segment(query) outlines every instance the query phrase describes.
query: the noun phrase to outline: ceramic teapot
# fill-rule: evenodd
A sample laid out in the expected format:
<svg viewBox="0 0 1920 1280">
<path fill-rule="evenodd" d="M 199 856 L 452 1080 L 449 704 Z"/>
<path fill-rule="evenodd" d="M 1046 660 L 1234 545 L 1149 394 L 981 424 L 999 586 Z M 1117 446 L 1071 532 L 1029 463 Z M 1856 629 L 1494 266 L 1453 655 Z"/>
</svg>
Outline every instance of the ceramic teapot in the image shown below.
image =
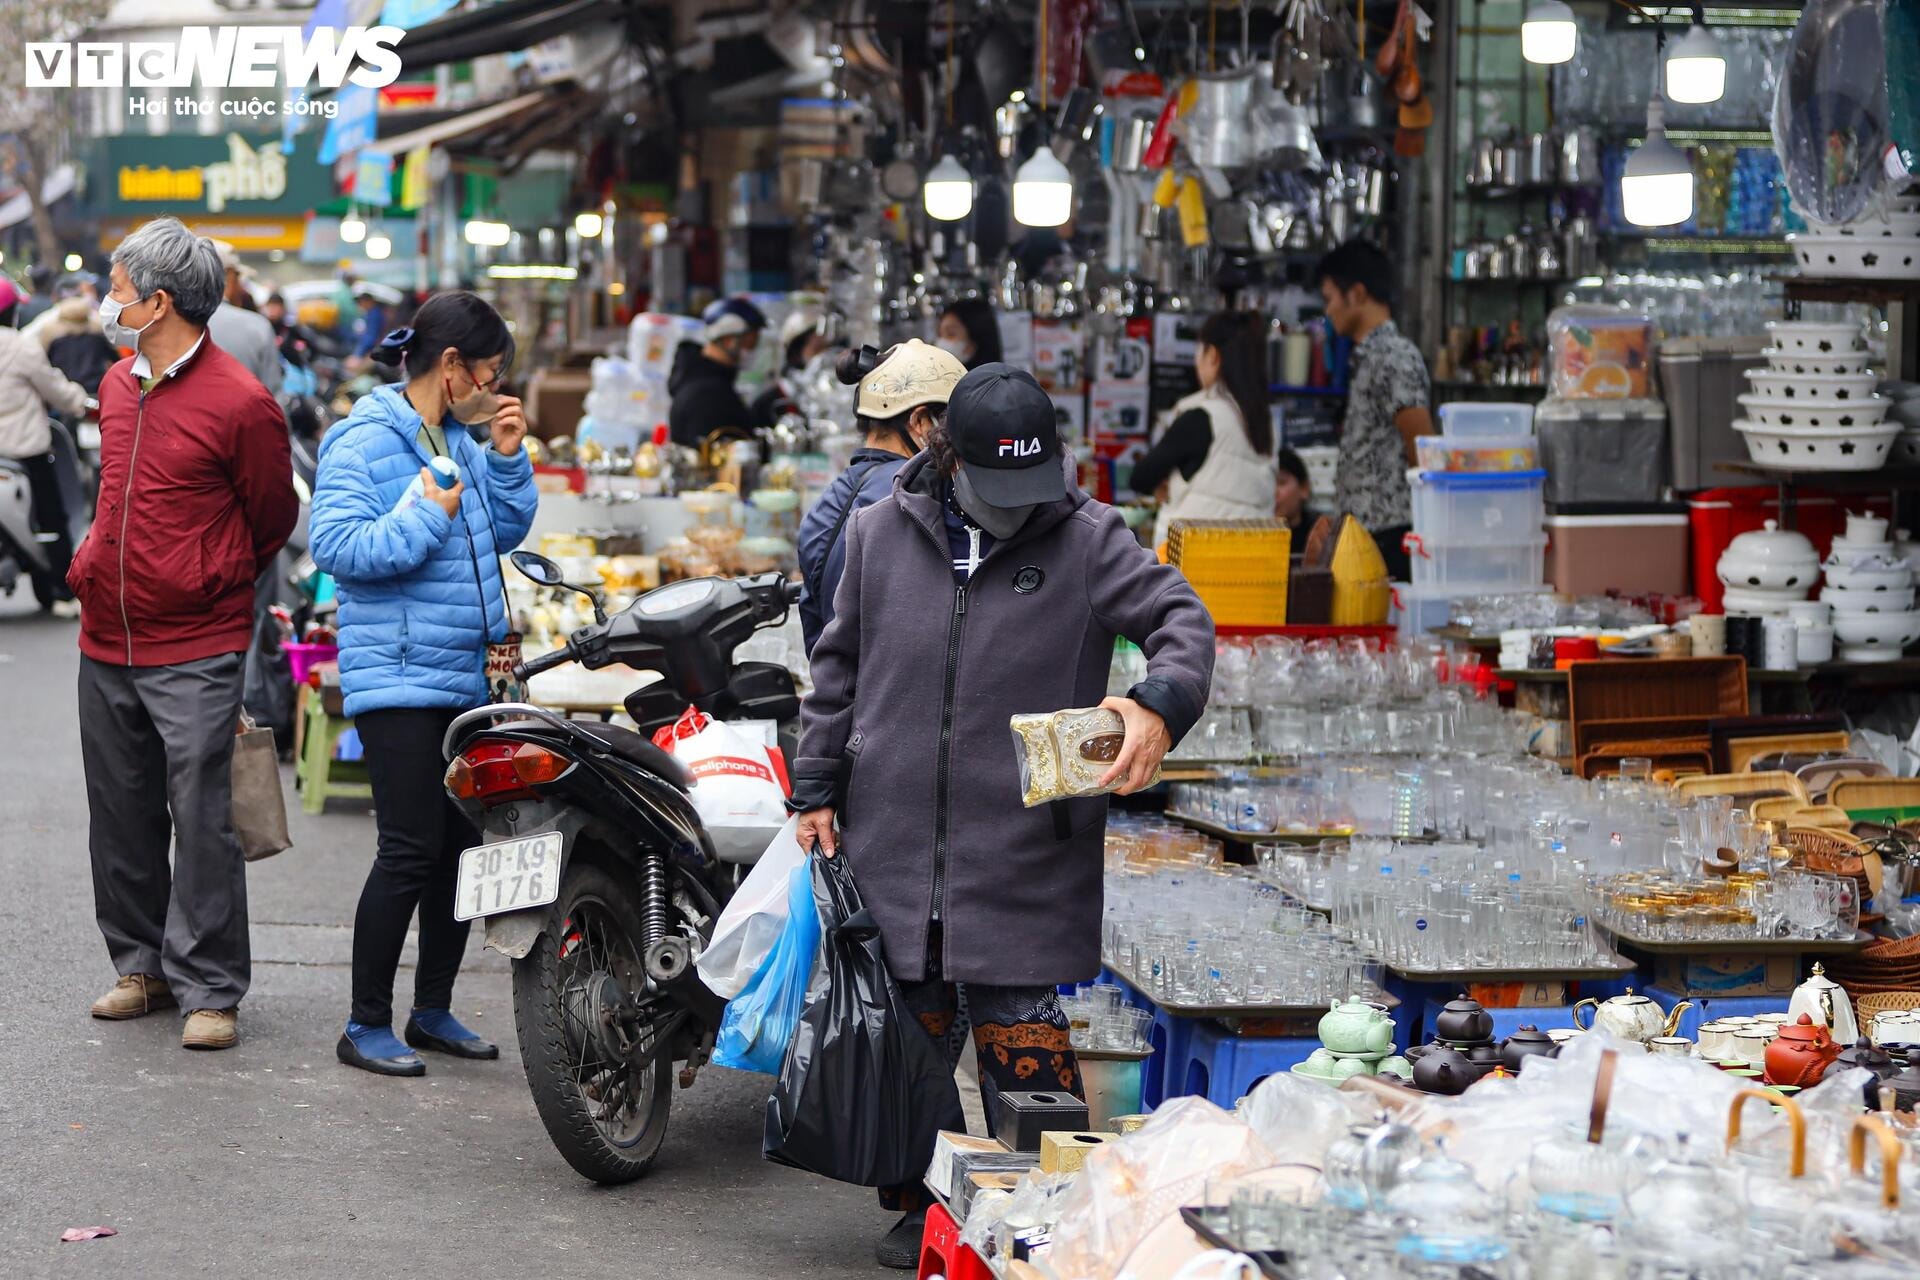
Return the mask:
<svg viewBox="0 0 1920 1280">
<path fill-rule="evenodd" d="M 1882 1083 L 1892 1080 L 1901 1074 L 1902 1064 L 1886 1051 L 1878 1047 L 1863 1034 L 1850 1046 L 1843 1049 L 1836 1058 L 1834 1065 L 1843 1070 L 1858 1067 L 1871 1072 L 1873 1077 L 1862 1086 L 1867 1110 L 1879 1110 L 1879 1088 Z"/>
<path fill-rule="evenodd" d="M 1811 541 L 1803 534 L 1779 529 L 1776 521 L 1767 520 L 1760 531 L 1750 531 L 1734 537 L 1717 562 L 1716 574 L 1724 586 L 1742 589 L 1768 591 L 1797 591 L 1802 597 L 1818 575 L 1820 568 L 1819 557 Z"/>
<path fill-rule="evenodd" d="M 1852 1044 L 1860 1034 L 1848 994 L 1845 989 L 1825 976 L 1823 964 L 1816 962 L 1812 968 L 1812 975 L 1793 992 L 1788 1009 L 1790 1021 L 1805 1013 L 1816 1023 L 1824 1026 L 1835 1041 L 1844 1045 Z"/>
<path fill-rule="evenodd" d="M 1414 1085 L 1424 1092 L 1451 1096 L 1461 1094 L 1481 1077 L 1483 1069 L 1470 1061 L 1464 1053 L 1447 1045 L 1432 1047 L 1414 1063 Z"/>
<path fill-rule="evenodd" d="M 1888 542 L 1889 519 L 1866 512 L 1848 512 L 1842 542 L 1853 545 L 1882 544 Z"/>
<path fill-rule="evenodd" d="M 1447 1003 L 1435 1019 L 1436 1039 L 1457 1045 L 1485 1044 L 1491 1042 L 1494 1027 L 1493 1018 L 1478 1001 L 1463 997 Z"/>
<path fill-rule="evenodd" d="M 1819 1082 L 1827 1068 L 1839 1057 L 1841 1050 L 1823 1025 L 1815 1022 L 1810 1015 L 1802 1013 L 1795 1022 L 1783 1027 L 1765 1052 L 1765 1069 L 1767 1078 L 1772 1084 L 1808 1087 Z"/>
<path fill-rule="evenodd" d="M 1675 1035 L 1683 1012 L 1692 1006 L 1692 1001 L 1680 1000 L 1670 1013 L 1663 1013 L 1658 1003 L 1648 997 L 1635 995 L 1629 987 L 1625 993 L 1602 1002 L 1590 997 L 1577 1002 L 1571 1009 L 1572 1020 L 1582 1031 L 1597 1030 L 1621 1039 L 1645 1043 L 1653 1038 Z M 1593 1009 L 1589 1022 L 1581 1023 L 1580 1010 L 1589 1006 Z"/>
<path fill-rule="evenodd" d="M 1323 1015 L 1318 1024 L 1318 1033 L 1323 1044 L 1335 1054 L 1379 1056 L 1390 1053 L 1395 1025 L 1381 1006 L 1351 997 L 1346 1002 L 1331 1001 L 1329 1012 Z"/>
<path fill-rule="evenodd" d="M 1550 1036 L 1531 1024 L 1523 1025 L 1504 1041 L 1501 1047 L 1500 1060 L 1508 1071 L 1517 1074 L 1521 1071 L 1527 1059 L 1536 1056 L 1554 1056 L 1559 1052 L 1559 1046 Z"/>
</svg>

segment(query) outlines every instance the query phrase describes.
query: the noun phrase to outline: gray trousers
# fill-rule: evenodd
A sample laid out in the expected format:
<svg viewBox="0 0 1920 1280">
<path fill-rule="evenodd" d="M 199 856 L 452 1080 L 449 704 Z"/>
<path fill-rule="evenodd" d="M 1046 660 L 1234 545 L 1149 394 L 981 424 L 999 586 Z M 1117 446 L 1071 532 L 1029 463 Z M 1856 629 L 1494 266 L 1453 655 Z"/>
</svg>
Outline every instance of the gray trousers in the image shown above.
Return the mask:
<svg viewBox="0 0 1920 1280">
<path fill-rule="evenodd" d="M 236 1008 L 249 987 L 250 957 L 244 858 L 231 824 L 231 761 L 243 681 L 243 655 L 231 654 L 170 666 L 136 668 L 99 663 L 82 656 L 79 675 L 79 718 L 90 815 L 90 847 L 97 920 L 119 974 L 159 974 L 167 980 L 183 1011 Z M 169 867 L 169 845 L 178 849 Z"/>
</svg>

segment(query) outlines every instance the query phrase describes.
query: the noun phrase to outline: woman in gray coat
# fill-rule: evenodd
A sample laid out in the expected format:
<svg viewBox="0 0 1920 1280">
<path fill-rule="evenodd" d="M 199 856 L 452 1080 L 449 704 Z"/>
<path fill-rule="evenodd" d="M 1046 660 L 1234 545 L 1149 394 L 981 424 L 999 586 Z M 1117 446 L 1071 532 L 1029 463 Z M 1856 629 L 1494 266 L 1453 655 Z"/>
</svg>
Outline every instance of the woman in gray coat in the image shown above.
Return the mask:
<svg viewBox="0 0 1920 1280">
<path fill-rule="evenodd" d="M 864 900 L 880 926 L 889 967 L 929 1033 L 946 1043 L 962 992 L 971 1018 L 988 1116 L 999 1089 L 1081 1089 L 1055 985 L 1094 978 L 1100 965 L 1105 796 L 1023 808 L 1009 719 L 1012 715 L 1102 704 L 1121 714 L 1126 740 L 1107 778 L 1125 795 L 1147 785 L 1164 755 L 1195 723 L 1207 699 L 1215 645 L 1211 619 L 1182 576 L 1141 547 L 1117 513 L 1069 484 L 1051 400 L 1030 375 L 1000 363 L 969 372 L 952 393 L 945 426 L 901 472 L 891 498 L 860 511 L 851 522 L 833 619 L 812 653 L 813 694 L 805 701 L 793 789 L 802 845 L 849 857 Z M 882 1203 L 907 1213 L 876 1251 L 882 1265 L 913 1266 L 924 1216 L 917 1188 L 882 1188 Z M 1150 672 L 1125 698 L 1104 697 L 1115 637 L 1139 644 Z"/>
</svg>

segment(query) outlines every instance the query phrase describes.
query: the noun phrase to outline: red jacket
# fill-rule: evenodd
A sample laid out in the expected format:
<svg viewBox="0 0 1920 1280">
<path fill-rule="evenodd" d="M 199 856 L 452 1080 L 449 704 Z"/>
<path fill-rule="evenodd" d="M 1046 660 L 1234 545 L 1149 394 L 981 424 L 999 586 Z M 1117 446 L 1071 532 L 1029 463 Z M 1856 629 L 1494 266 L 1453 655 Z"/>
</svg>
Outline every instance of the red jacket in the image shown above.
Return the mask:
<svg viewBox="0 0 1920 1280">
<path fill-rule="evenodd" d="M 208 340 L 172 375 L 144 394 L 129 359 L 116 363 L 99 386 L 101 451 L 97 510 L 91 531 L 76 553 L 67 580 L 81 606 L 81 651 L 98 662 L 141 667 L 178 664 L 246 650 L 252 635 L 256 579 L 286 541 L 298 516 L 285 418 L 276 400 L 246 367 Z"/>
</svg>

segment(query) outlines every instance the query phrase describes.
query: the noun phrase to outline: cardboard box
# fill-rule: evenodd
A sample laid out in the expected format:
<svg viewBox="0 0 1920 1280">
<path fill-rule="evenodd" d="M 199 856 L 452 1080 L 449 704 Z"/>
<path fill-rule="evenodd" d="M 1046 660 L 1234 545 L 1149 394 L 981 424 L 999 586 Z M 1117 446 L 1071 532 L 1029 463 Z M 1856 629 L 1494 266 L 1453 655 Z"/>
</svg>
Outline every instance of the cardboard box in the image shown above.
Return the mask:
<svg viewBox="0 0 1920 1280">
<path fill-rule="evenodd" d="M 925 1179 L 928 1186 L 942 1197 L 953 1198 L 964 1175 L 960 1166 L 962 1157 L 968 1155 L 1008 1154 L 1006 1148 L 996 1140 L 950 1131 L 937 1133 L 935 1149 Z"/>
<path fill-rule="evenodd" d="M 544 368 L 532 374 L 527 387 L 525 407 L 530 433 L 539 439 L 546 440 L 558 436 L 572 436 L 584 411 L 584 403 L 591 386 L 591 373 L 587 370 Z"/>
<path fill-rule="evenodd" d="M 1114 1133 L 1064 1132 L 1051 1131 L 1040 1134 L 1040 1169 L 1048 1173 L 1077 1173 L 1083 1168 L 1088 1153 L 1120 1136 Z"/>
<path fill-rule="evenodd" d="M 1666 991 L 1686 996 L 1790 996 L 1797 983 L 1797 965 L 1795 956 L 1784 954 L 1739 953 L 1712 956 L 1668 955 L 1657 957 L 1655 964 L 1655 985 Z"/>
</svg>

